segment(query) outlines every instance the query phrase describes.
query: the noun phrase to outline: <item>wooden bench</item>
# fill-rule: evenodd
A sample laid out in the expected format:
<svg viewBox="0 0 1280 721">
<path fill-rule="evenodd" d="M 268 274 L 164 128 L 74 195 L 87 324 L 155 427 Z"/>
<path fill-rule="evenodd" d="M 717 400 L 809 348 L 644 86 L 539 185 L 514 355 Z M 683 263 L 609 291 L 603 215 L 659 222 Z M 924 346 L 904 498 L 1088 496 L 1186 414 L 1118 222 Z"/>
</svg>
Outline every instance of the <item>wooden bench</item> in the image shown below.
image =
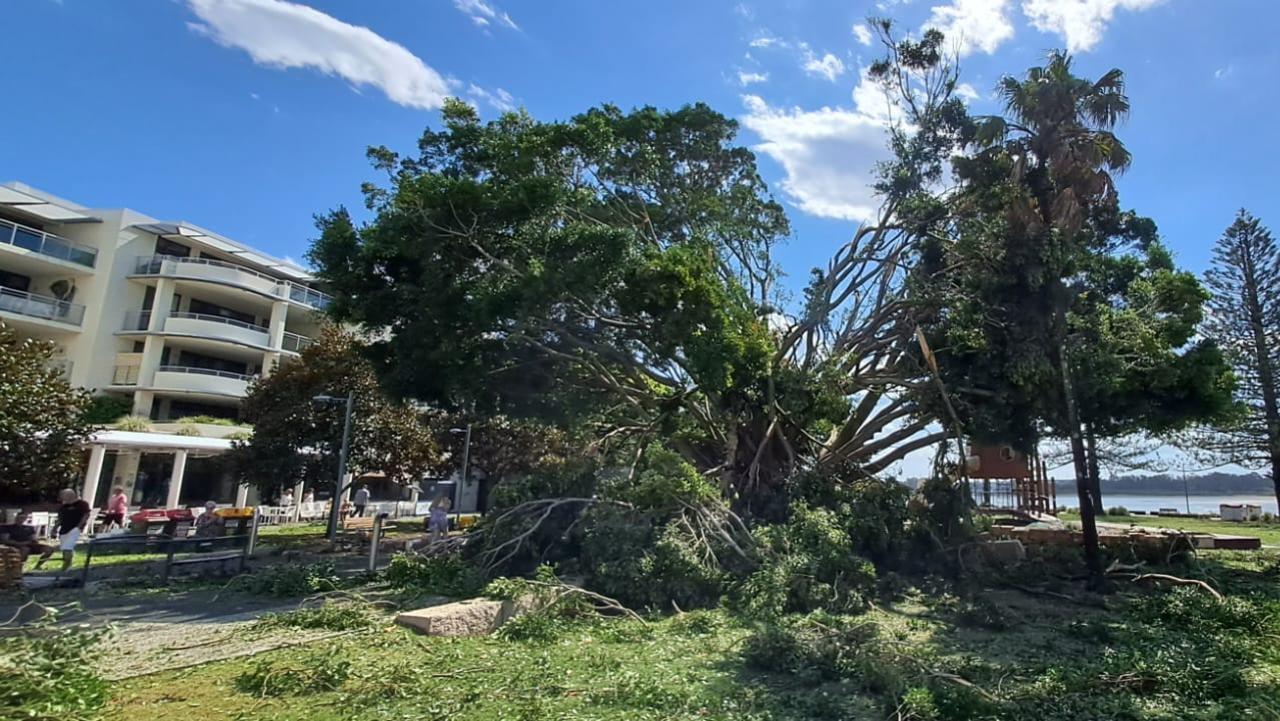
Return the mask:
<svg viewBox="0 0 1280 721">
<path fill-rule="evenodd" d="M 129 534 L 95 538 L 86 544 L 85 560 L 81 573 L 81 588 L 87 587 L 91 563 L 95 556 L 131 554 L 165 556 L 162 571 L 162 581 L 167 582 L 173 567 L 217 562 L 225 569 L 227 562 L 238 561 L 238 572 L 243 572 L 248 552 L 250 535 L 246 534 L 207 538 L 172 538 L 165 536 Z"/>
<path fill-rule="evenodd" d="M 359 539 L 363 541 L 372 535 L 374 529 L 375 521 L 374 516 L 364 516 L 362 517 L 343 517 L 341 525 L 341 531 L 345 534 L 350 535 L 354 535 Z"/>
</svg>

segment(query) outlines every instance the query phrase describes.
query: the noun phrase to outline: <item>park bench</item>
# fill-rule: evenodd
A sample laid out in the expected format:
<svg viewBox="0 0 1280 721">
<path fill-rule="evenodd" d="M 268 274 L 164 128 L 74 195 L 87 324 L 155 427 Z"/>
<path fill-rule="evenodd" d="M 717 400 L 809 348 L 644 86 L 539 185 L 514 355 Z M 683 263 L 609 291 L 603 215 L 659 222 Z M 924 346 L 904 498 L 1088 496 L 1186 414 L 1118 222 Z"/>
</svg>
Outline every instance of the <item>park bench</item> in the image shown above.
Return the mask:
<svg viewBox="0 0 1280 721">
<path fill-rule="evenodd" d="M 81 573 L 81 587 L 87 587 L 90 567 L 95 556 L 123 555 L 130 554 L 164 556 L 162 580 L 167 582 L 174 567 L 208 563 L 219 563 L 224 570 L 228 562 L 238 561 L 238 571 L 243 573 L 250 544 L 250 534 L 246 534 L 207 538 L 174 538 L 156 535 L 128 534 L 102 537 L 93 539 L 86 544 L 84 562 Z"/>
<path fill-rule="evenodd" d="M 363 541 L 372 536 L 375 523 L 375 517 L 371 515 L 360 517 L 343 517 L 341 525 L 341 529 L 344 535 L 353 535 L 360 540 Z"/>
</svg>

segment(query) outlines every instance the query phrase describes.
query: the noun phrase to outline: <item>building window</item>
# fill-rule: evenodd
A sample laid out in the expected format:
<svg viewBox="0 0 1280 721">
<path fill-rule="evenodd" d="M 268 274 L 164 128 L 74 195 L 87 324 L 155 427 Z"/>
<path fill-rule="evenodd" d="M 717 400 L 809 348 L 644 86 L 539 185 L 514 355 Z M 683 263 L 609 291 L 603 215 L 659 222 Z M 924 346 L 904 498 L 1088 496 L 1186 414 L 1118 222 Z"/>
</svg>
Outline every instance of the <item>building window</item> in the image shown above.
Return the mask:
<svg viewBox="0 0 1280 721">
<path fill-rule="evenodd" d="M 176 243 L 165 238 L 157 238 L 155 254 L 160 255 L 164 255 L 184 257 L 189 257 L 192 251 L 189 247 Z"/>
</svg>

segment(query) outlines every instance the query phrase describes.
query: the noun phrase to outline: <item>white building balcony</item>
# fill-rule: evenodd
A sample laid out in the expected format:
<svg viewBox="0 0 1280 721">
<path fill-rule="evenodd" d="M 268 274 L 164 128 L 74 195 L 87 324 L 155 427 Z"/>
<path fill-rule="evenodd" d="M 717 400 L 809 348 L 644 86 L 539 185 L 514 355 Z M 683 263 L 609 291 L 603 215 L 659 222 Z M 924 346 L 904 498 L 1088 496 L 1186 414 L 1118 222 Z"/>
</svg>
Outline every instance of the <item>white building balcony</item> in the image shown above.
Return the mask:
<svg viewBox="0 0 1280 721">
<path fill-rule="evenodd" d="M 0 317 L 16 321 L 20 324 L 24 322 L 32 323 L 48 329 L 79 331 L 84 319 L 85 306 L 45 296 L 0 286 Z"/>
<path fill-rule="evenodd" d="M 205 368 L 185 366 L 163 365 L 157 368 L 151 389 L 160 392 L 175 392 L 185 394 L 239 399 L 247 396 L 247 387 L 253 376 Z"/>
<path fill-rule="evenodd" d="M 97 249 L 79 244 L 64 238 L 33 228 L 6 220 L 0 219 L 0 249 L 18 253 L 22 255 L 59 261 L 58 266 L 66 263 L 83 268 L 85 272 L 92 270 L 96 264 Z"/>
<path fill-rule="evenodd" d="M 287 353 L 298 353 L 313 342 L 309 337 L 285 331 L 283 335 L 281 348 L 272 348 L 269 328 L 237 319 L 216 315 L 175 311 L 168 314 L 157 329 L 150 329 L 151 311 L 129 311 L 126 316 L 121 335 L 141 335 L 152 334 L 208 341 L 219 341 L 265 351 L 281 350 Z"/>
<path fill-rule="evenodd" d="M 324 310 L 331 302 L 330 296 L 319 291 L 265 274 L 244 266 L 212 259 L 161 255 L 137 257 L 133 277 L 168 277 L 180 280 L 199 281 L 247 290 L 272 299 L 281 299 L 318 310 Z"/>
</svg>

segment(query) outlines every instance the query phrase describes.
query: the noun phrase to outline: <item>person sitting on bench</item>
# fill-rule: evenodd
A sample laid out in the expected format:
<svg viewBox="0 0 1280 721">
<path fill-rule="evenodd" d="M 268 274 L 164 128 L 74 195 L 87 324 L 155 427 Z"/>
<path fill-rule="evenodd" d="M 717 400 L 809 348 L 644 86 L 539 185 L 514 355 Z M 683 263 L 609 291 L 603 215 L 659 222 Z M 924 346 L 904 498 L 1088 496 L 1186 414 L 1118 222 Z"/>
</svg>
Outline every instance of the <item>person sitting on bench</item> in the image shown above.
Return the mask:
<svg viewBox="0 0 1280 721">
<path fill-rule="evenodd" d="M 0 545 L 14 547 L 19 553 L 24 564 L 30 555 L 39 554 L 43 560 L 51 556 L 56 548 L 40 543 L 36 538 L 36 527 L 26 524 L 31 515 L 24 511 L 20 511 L 12 524 L 0 526 Z"/>
<path fill-rule="evenodd" d="M 205 511 L 195 520 L 195 534 L 197 538 L 211 538 L 221 536 L 225 526 L 225 520 L 216 513 L 217 503 L 209 500 L 205 505 Z"/>
</svg>

